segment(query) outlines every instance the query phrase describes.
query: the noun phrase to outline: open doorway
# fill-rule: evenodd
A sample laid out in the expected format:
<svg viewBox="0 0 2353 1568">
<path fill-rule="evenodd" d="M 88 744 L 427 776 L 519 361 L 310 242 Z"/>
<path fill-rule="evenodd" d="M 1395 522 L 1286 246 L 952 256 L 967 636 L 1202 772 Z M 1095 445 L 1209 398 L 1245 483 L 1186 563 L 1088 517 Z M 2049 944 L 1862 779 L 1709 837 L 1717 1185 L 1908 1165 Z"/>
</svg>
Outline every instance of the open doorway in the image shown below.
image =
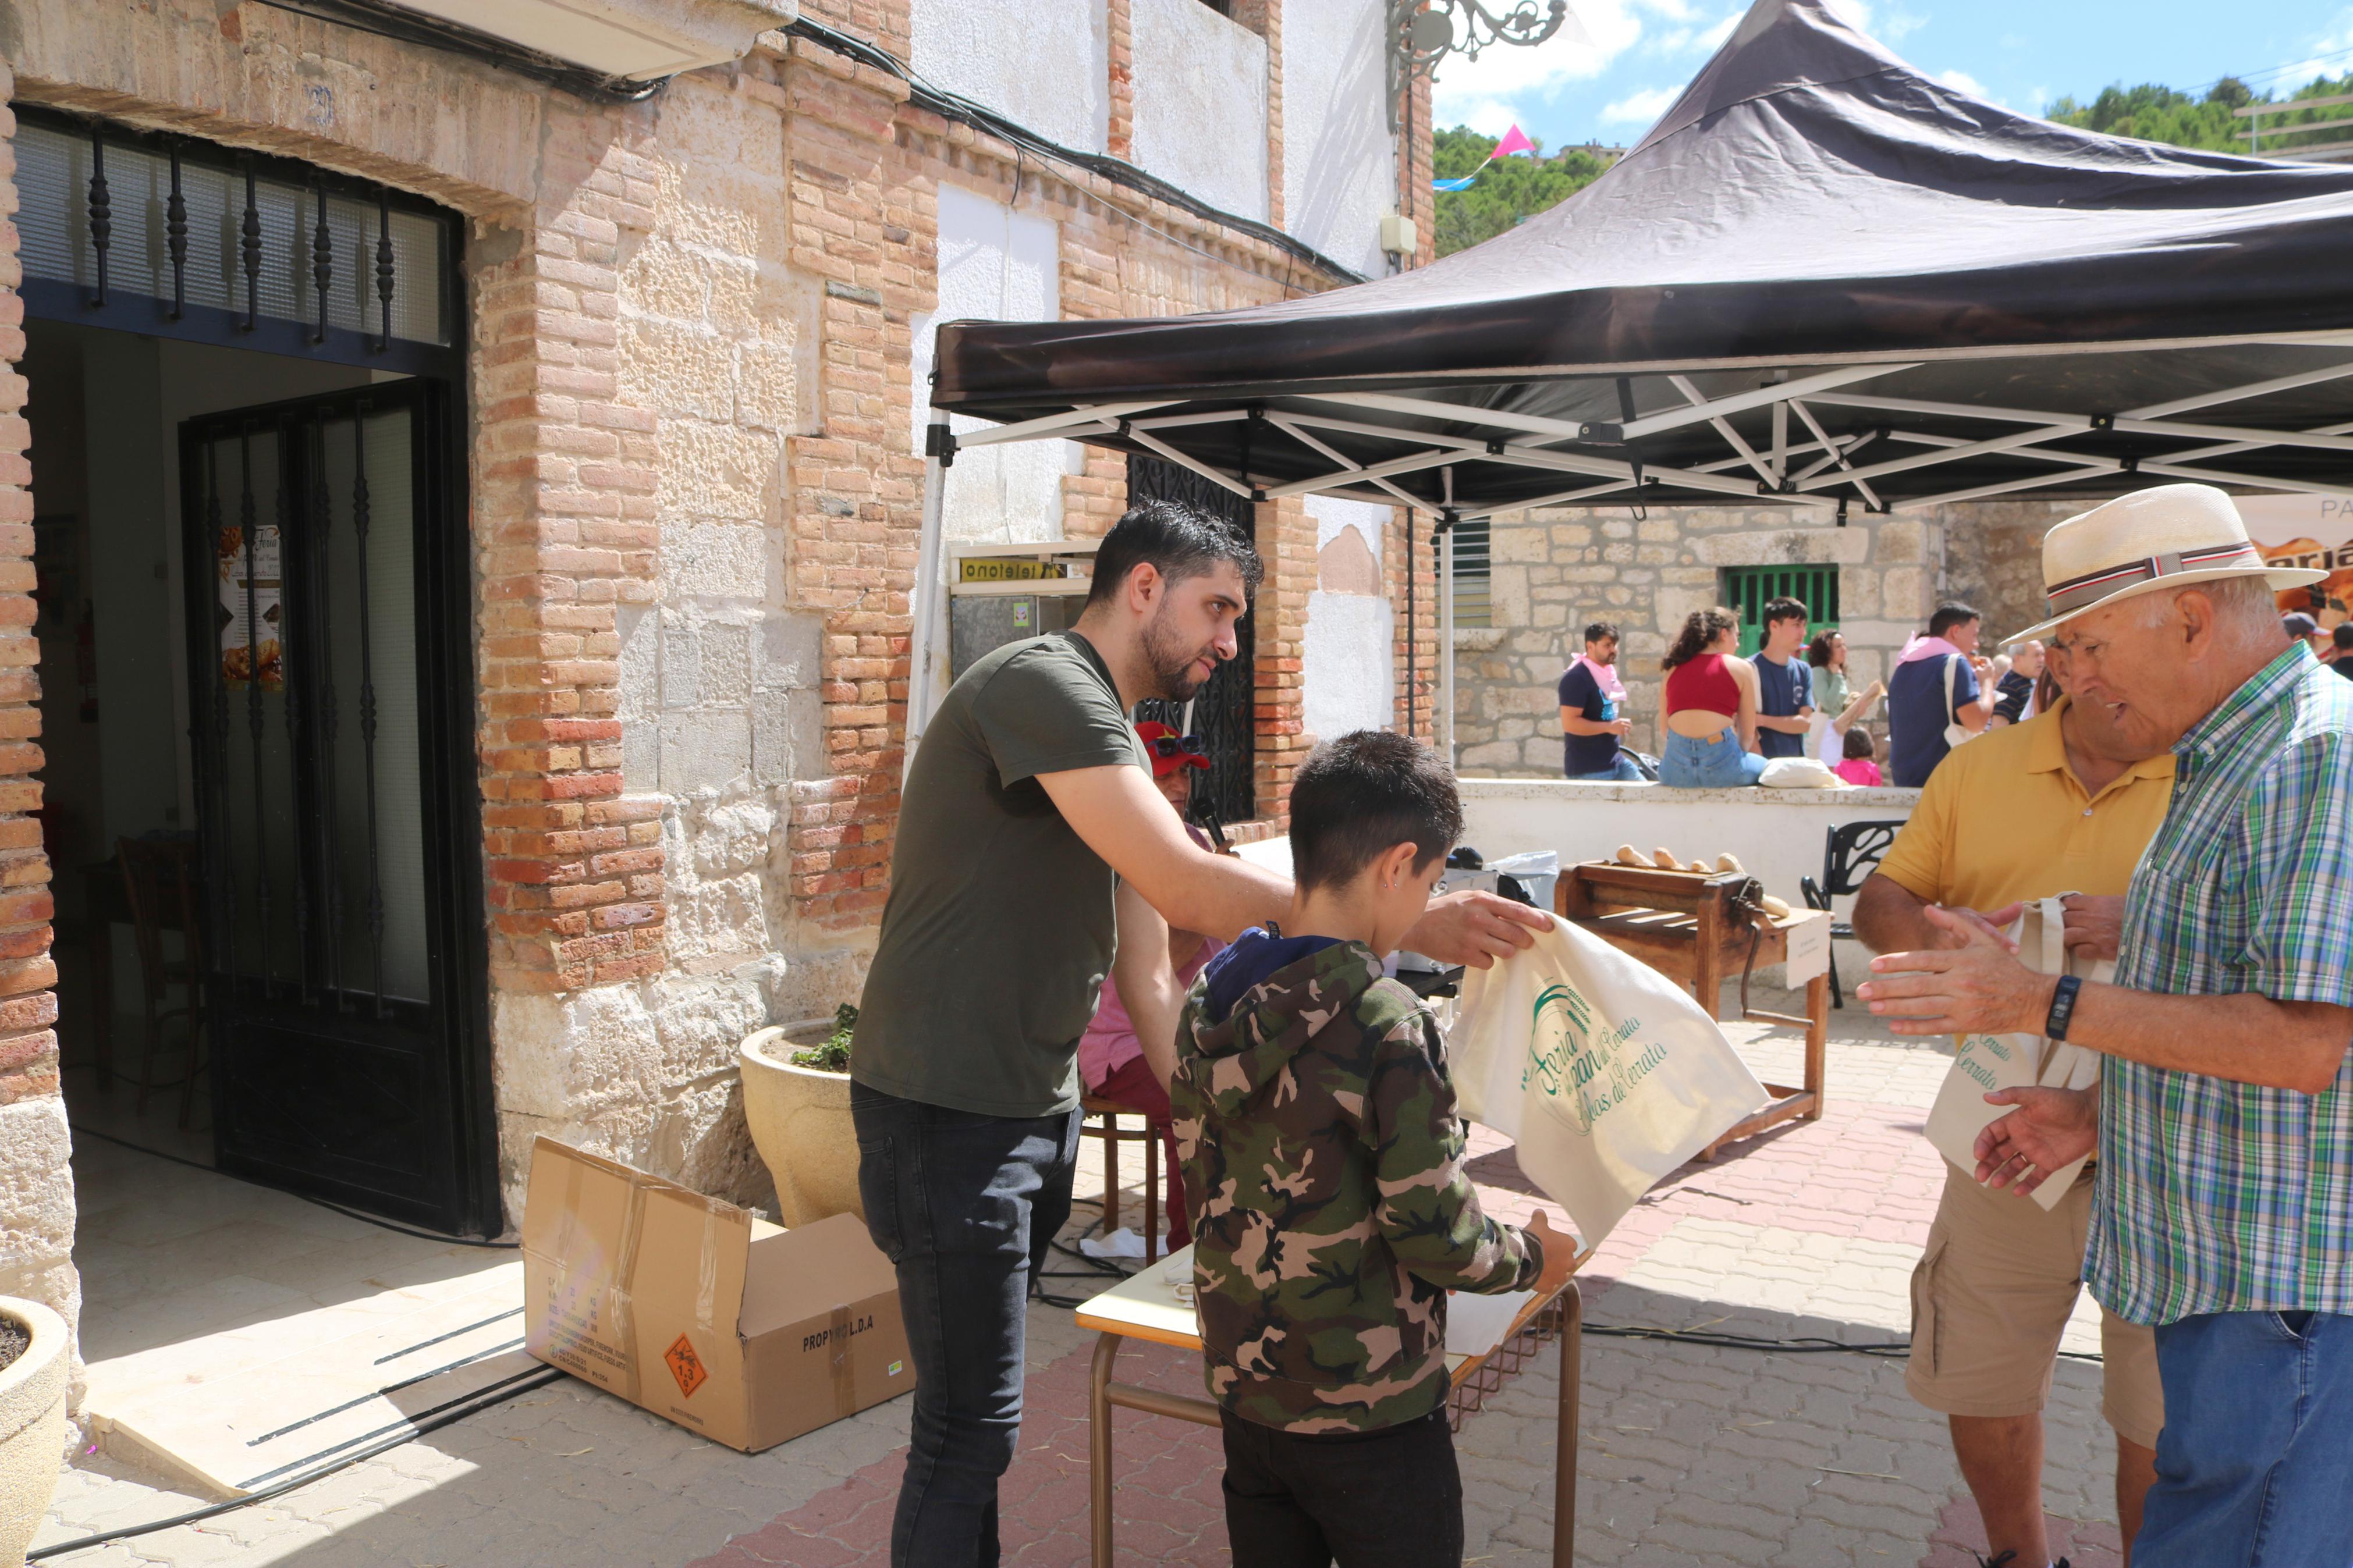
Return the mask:
<svg viewBox="0 0 2353 1568">
<path fill-rule="evenodd" d="M 124 844 L 201 853 L 191 736 L 191 668 L 179 434 L 184 422 L 220 412 L 373 384 L 380 373 L 37 319 L 26 323 L 26 374 L 36 491 L 35 556 L 43 693 L 43 838 L 53 869 L 61 1038 L 69 1111 L 78 1125 L 210 1165 L 215 1158 L 211 1045 L 191 1023 L 187 985 L 177 978 L 191 952 L 175 885 L 146 879 L 165 896 L 135 912 L 122 866 Z"/>
<path fill-rule="evenodd" d="M 61 1064 L 69 1115 L 79 1131 L 437 1231 L 480 1234 L 499 1228 L 484 1022 L 480 808 L 472 747 L 471 556 L 463 500 L 457 220 L 432 205 L 303 165 L 26 107 L 18 135 L 42 725 L 40 834 L 52 867 Z"/>
</svg>

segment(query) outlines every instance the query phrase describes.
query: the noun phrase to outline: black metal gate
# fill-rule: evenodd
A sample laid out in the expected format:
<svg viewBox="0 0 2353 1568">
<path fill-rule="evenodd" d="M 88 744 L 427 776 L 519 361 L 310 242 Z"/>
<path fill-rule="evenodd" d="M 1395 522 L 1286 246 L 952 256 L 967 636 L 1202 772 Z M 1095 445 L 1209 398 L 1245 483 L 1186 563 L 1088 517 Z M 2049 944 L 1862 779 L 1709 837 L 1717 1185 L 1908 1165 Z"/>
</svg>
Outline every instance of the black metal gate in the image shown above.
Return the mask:
<svg viewBox="0 0 2353 1568">
<path fill-rule="evenodd" d="M 1194 786 L 1191 814 L 1198 819 L 1212 814 L 1221 824 L 1246 821 L 1256 816 L 1254 762 L 1254 607 L 1236 623 L 1237 656 L 1220 666 L 1192 700 L 1188 731 L 1203 739 L 1213 764 Z M 1189 470 L 1152 457 L 1131 454 L 1126 460 L 1129 501 L 1160 499 L 1181 502 L 1223 519 L 1248 538 L 1255 534 L 1252 503 Z M 1138 719 L 1157 719 L 1183 730 L 1187 723 L 1183 705 L 1155 701 L 1138 705 Z"/>
<path fill-rule="evenodd" d="M 209 913 L 204 942 L 213 1040 L 217 1159 L 221 1168 L 448 1229 L 495 1227 L 496 1194 L 486 1188 L 470 1007 L 480 909 L 459 803 L 470 781 L 470 703 L 447 699 L 470 687 L 462 661 L 468 561 L 455 518 L 444 389 L 415 379 L 195 418 L 180 427 L 196 795 Z"/>
</svg>

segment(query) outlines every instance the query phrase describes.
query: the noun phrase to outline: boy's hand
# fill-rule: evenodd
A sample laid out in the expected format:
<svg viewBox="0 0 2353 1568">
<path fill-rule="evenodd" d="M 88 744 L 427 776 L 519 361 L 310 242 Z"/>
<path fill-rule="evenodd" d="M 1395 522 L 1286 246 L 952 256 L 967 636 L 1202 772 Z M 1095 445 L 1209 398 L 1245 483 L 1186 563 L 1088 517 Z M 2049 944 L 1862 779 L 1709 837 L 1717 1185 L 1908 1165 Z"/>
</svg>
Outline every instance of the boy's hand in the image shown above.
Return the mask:
<svg viewBox="0 0 2353 1568">
<path fill-rule="evenodd" d="M 1546 1210 L 1538 1209 L 1524 1231 L 1537 1239 L 1543 1249 L 1544 1262 L 1535 1289 L 1539 1298 L 1550 1297 L 1561 1289 L 1573 1271 L 1577 1254 L 1575 1237 L 1552 1226 Z"/>
</svg>

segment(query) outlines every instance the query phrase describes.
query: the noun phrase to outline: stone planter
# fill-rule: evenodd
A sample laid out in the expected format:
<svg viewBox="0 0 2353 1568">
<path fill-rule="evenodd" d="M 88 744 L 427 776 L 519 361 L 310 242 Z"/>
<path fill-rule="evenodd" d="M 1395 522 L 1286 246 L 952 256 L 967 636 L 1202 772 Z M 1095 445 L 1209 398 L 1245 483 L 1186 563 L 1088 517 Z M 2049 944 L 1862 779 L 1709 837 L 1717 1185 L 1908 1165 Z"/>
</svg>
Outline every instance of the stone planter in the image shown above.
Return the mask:
<svg viewBox="0 0 2353 1568">
<path fill-rule="evenodd" d="M 764 1028 L 747 1037 L 739 1049 L 745 1115 L 754 1142 L 775 1180 L 780 1222 L 789 1229 L 844 1212 L 865 1217 L 858 1188 L 859 1152 L 849 1110 L 849 1076 L 796 1066 L 787 1059 L 793 1051 L 822 1039 L 831 1026 L 828 1021 Z"/>
<path fill-rule="evenodd" d="M 0 1316 L 29 1331 L 30 1342 L 19 1357 L 0 1372 L 0 1563 L 21 1562 L 58 1486 L 67 1445 L 67 1394 L 70 1368 L 69 1334 L 62 1320 L 46 1305 L 0 1295 Z"/>
</svg>

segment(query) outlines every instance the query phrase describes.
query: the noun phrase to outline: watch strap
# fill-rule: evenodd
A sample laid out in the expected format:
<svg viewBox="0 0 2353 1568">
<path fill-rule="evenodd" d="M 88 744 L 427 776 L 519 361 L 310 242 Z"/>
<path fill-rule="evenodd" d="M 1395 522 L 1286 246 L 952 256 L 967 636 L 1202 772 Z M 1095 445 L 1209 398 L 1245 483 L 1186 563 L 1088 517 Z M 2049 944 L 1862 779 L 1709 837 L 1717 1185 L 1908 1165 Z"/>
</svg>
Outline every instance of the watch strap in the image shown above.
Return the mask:
<svg viewBox="0 0 2353 1568">
<path fill-rule="evenodd" d="M 2055 1041 L 2065 1041 L 2082 983 L 2080 977 L 2070 974 L 2059 977 L 2043 1030 L 2045 1037 Z"/>
</svg>

